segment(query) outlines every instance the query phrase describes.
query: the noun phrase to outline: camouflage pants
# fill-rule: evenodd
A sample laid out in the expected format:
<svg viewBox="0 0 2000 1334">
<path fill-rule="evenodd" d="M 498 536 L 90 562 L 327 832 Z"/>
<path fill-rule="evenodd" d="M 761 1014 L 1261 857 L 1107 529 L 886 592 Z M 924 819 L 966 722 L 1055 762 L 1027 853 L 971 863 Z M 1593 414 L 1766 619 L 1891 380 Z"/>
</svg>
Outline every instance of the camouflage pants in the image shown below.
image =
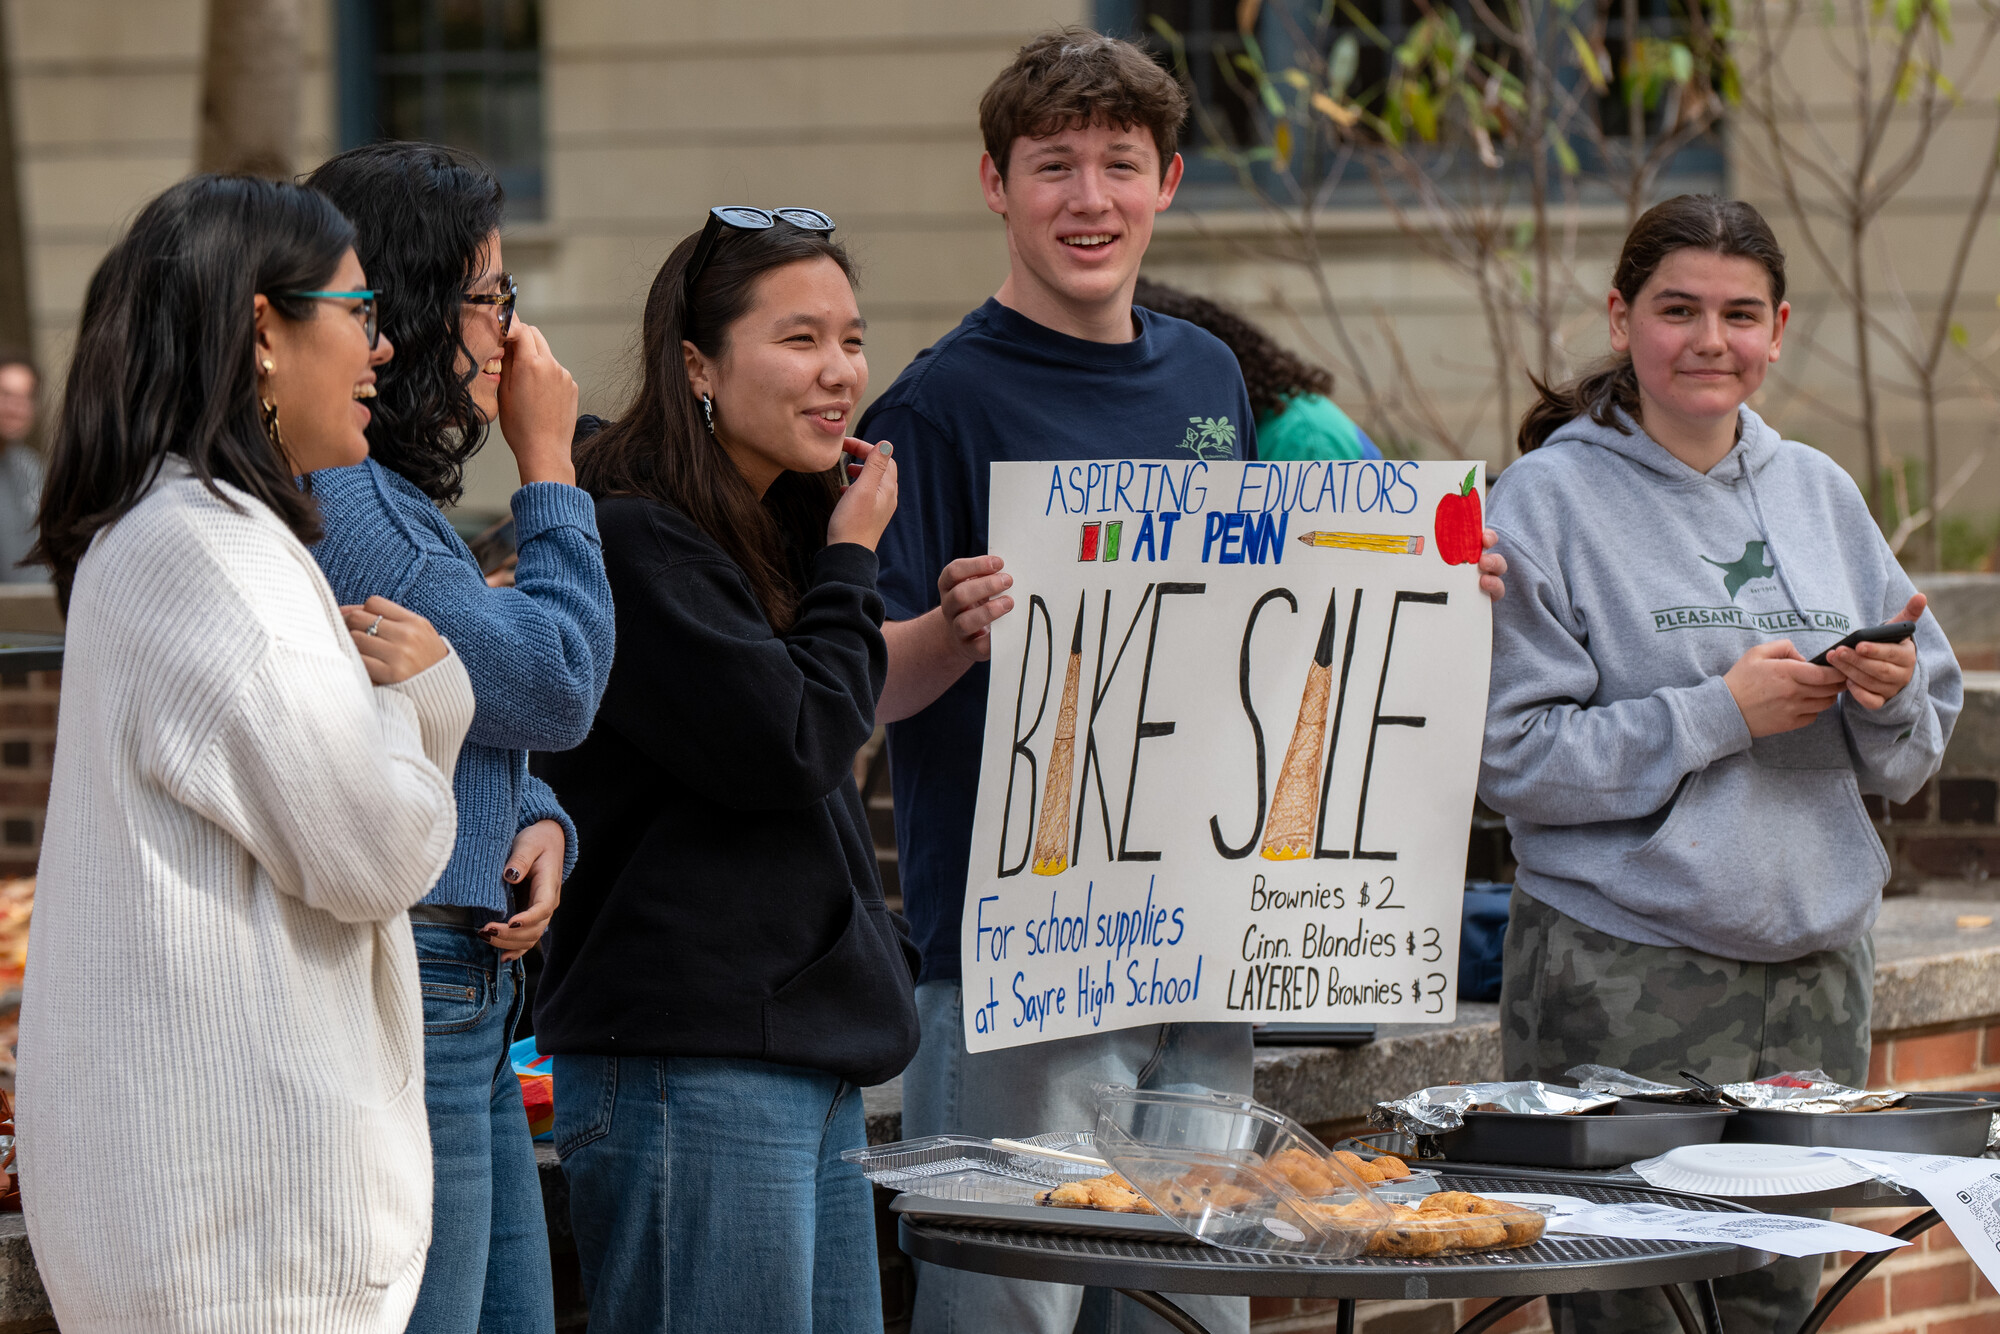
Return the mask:
<svg viewBox="0 0 2000 1334">
<path fill-rule="evenodd" d="M 1571 1083 L 1563 1073 L 1574 1064 L 1594 1063 L 1673 1083 L 1684 1069 L 1716 1083 L 1750 1080 L 1786 1070 L 1822 1069 L 1840 1082 L 1861 1085 L 1868 1069 L 1874 963 L 1872 942 L 1866 936 L 1846 947 L 1780 963 L 1737 962 L 1690 949 L 1637 944 L 1591 929 L 1517 890 L 1511 897 L 1500 1006 L 1505 1077 Z M 1796 1329 L 1815 1301 L 1823 1257 L 1792 1259 L 1715 1283 L 1729 1334 L 1768 1334 Z M 1555 1334 L 1671 1334 L 1680 1327 L 1658 1291 L 1647 1289 L 1550 1299 Z"/>
</svg>

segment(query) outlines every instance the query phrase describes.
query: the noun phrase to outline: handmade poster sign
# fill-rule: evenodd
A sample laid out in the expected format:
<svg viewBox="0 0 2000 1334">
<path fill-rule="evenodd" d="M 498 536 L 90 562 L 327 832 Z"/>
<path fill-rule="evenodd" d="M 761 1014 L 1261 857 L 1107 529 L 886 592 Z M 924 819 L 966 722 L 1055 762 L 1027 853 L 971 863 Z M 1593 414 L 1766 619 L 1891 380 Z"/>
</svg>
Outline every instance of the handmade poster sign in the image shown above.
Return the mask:
<svg viewBox="0 0 2000 1334">
<path fill-rule="evenodd" d="M 989 544 L 1014 576 L 1015 611 L 997 622 L 962 940 L 967 1044 L 976 1051 L 1164 1021 L 1437 1021 L 1452 1017 L 1466 849 L 1481 744 L 1490 657 L 1490 605 L 1478 589 L 1483 471 L 1479 465 L 1405 461 L 1218 463 L 1191 460 L 992 465 Z"/>
</svg>

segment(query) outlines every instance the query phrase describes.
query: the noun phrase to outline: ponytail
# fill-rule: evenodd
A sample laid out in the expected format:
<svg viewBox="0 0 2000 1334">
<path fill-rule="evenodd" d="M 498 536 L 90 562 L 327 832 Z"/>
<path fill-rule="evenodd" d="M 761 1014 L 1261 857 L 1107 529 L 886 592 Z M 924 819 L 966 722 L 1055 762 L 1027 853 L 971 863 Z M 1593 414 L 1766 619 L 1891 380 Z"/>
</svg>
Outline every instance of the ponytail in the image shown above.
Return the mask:
<svg viewBox="0 0 2000 1334">
<path fill-rule="evenodd" d="M 1613 277 L 1613 286 L 1628 305 L 1635 304 L 1642 289 L 1668 255 L 1684 248 L 1753 259 L 1764 265 L 1771 282 L 1773 309 L 1784 301 L 1786 289 L 1785 256 L 1766 220 L 1749 204 L 1712 195 L 1681 195 L 1658 204 L 1641 216 L 1627 236 Z M 1623 430 L 1613 411 L 1620 408 L 1636 422 L 1641 418 L 1639 387 L 1630 353 L 1618 355 L 1558 389 L 1529 376 L 1538 398 L 1522 419 L 1516 440 L 1523 455 L 1543 445 L 1562 425 L 1586 414 L 1600 425 Z"/>
<path fill-rule="evenodd" d="M 1540 447 L 1560 427 L 1585 414 L 1601 425 L 1622 431 L 1626 430 L 1613 414 L 1620 409 L 1636 422 L 1641 412 L 1636 371 L 1629 354 L 1618 354 L 1565 385 L 1553 388 L 1531 375 L 1529 379 L 1539 397 L 1522 418 L 1517 437 L 1518 449 L 1523 455 Z"/>
</svg>

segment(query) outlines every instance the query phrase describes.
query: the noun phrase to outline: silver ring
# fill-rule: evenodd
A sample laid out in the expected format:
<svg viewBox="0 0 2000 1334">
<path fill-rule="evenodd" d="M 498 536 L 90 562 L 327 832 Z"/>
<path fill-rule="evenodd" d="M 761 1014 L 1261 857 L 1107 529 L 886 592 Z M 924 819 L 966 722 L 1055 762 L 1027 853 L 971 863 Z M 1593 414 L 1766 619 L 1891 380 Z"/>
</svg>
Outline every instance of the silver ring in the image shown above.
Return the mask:
<svg viewBox="0 0 2000 1334">
<path fill-rule="evenodd" d="M 364 633 L 371 637 L 377 636 L 380 624 L 384 618 L 383 615 L 378 614 L 374 621 Z"/>
</svg>

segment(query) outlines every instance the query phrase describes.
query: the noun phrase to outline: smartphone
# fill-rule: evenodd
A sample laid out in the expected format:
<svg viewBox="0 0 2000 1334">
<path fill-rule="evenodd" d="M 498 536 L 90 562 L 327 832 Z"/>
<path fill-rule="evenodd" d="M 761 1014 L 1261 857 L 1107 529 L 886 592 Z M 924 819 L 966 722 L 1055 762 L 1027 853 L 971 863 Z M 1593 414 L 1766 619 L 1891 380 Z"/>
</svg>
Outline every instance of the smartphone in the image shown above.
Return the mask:
<svg viewBox="0 0 2000 1334">
<path fill-rule="evenodd" d="M 1915 634 L 1916 621 L 1896 621 L 1862 628 L 1854 631 L 1809 661 L 1813 666 L 1828 666 L 1828 655 L 1836 648 L 1852 648 L 1861 643 L 1877 643 L 1892 644 L 1905 642 Z"/>
</svg>

